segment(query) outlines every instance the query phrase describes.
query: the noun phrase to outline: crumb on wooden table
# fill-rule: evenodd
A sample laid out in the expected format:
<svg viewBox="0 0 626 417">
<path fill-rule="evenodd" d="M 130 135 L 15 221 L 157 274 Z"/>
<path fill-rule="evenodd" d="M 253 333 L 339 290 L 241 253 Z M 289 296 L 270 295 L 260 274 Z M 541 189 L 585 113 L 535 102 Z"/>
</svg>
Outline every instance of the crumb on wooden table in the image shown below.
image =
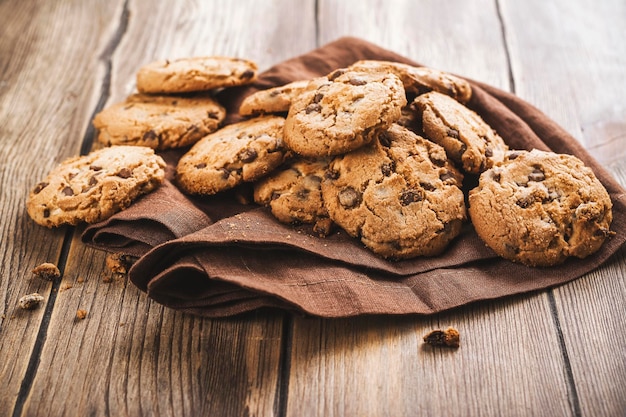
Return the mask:
<svg viewBox="0 0 626 417">
<path fill-rule="evenodd" d="M 39 265 L 32 270 L 32 273 L 36 276 L 42 279 L 49 281 L 53 281 L 57 279 L 61 276 L 60 272 L 58 268 L 55 264 L 46 262 Z"/>
<path fill-rule="evenodd" d="M 132 256 L 119 253 L 109 253 L 106 258 L 106 265 L 109 270 L 115 274 L 120 274 L 125 275 L 128 271 L 137 258 Z"/>
<path fill-rule="evenodd" d="M 458 348 L 460 345 L 460 336 L 459 331 L 449 326 L 446 330 L 442 330 L 438 329 L 430 332 L 423 337 L 424 342 L 429 345 L 439 347 L 443 347 Z"/>
<path fill-rule="evenodd" d="M 76 313 L 76 319 L 81 320 L 85 319 L 87 315 L 87 311 L 83 309 L 78 309 Z"/>
<path fill-rule="evenodd" d="M 37 293 L 33 293 L 31 294 L 25 295 L 20 298 L 18 302 L 20 308 L 28 310 L 32 310 L 38 307 L 40 303 L 44 300 L 44 297 Z"/>
</svg>

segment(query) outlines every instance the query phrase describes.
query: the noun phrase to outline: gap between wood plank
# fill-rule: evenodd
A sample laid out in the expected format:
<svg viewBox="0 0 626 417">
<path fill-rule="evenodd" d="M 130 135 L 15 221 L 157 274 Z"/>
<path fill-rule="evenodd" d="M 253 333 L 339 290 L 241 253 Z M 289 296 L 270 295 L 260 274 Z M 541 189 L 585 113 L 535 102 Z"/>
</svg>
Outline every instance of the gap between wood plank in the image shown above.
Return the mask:
<svg viewBox="0 0 626 417">
<path fill-rule="evenodd" d="M 575 383 L 573 372 L 561 326 L 553 290 L 551 288 L 547 293 L 551 315 L 553 319 L 558 341 L 563 359 L 565 371 L 565 374 L 568 386 L 569 400 L 571 407 L 572 415 L 575 417 L 581 417 L 582 415 L 579 396 L 578 395 Z"/>
<path fill-rule="evenodd" d="M 53 281 L 50 293 L 31 353 L 24 377 L 20 386 L 12 416 L 17 417 L 22 414 L 23 408 L 31 390 L 40 362 L 41 353 L 46 340 L 53 310 L 67 262 L 76 227 L 68 227 L 65 233 L 57 265 L 61 274 L 61 279 Z M 98 59 L 103 60 L 105 67 L 105 73 L 100 95 L 98 102 L 92 114 L 91 121 L 96 114 L 102 110 L 110 95 L 112 56 L 119 45 L 127 29 L 129 18 L 128 0 L 125 0 L 118 26 L 111 39 Z M 85 155 L 89 153 L 92 147 L 95 136 L 94 126 L 89 122 L 81 143 L 80 155 Z"/>
<path fill-rule="evenodd" d="M 498 20 L 500 24 L 501 35 L 507 64 L 509 83 L 510 92 L 514 94 L 516 89 L 515 84 L 515 80 L 513 72 L 510 53 L 506 34 L 506 30 L 503 17 L 501 10 L 500 3 L 501 0 L 495 0 L 496 11 Z"/>
</svg>

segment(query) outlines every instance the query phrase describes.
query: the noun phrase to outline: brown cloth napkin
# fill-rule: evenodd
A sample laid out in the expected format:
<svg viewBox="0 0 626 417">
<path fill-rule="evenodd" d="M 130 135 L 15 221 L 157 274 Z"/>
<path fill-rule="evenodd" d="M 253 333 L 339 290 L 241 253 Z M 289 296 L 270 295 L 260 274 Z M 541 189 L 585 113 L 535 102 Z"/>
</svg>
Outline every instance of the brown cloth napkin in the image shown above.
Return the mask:
<svg viewBox="0 0 626 417">
<path fill-rule="evenodd" d="M 162 153 L 169 164 L 167 181 L 162 187 L 104 222 L 87 227 L 82 236 L 84 242 L 98 248 L 140 256 L 130 271 L 130 280 L 157 302 L 190 313 L 212 317 L 228 316 L 264 307 L 275 307 L 325 317 L 341 317 L 368 314 L 429 314 L 474 302 L 547 288 L 578 278 L 606 261 L 626 241 L 626 214 L 623 189 L 569 134 L 534 107 L 511 94 L 472 80 L 473 97 L 469 105 L 499 132 L 512 149 L 537 148 L 576 155 L 592 168 L 610 193 L 614 206 L 613 237 L 604 244 L 599 252 L 585 259 L 568 259 L 563 265 L 547 268 L 530 268 L 499 258 L 480 241 L 470 223 L 443 255 L 395 262 L 381 259 L 341 231 L 322 239 L 308 233 L 306 227 L 298 228 L 278 223 L 265 208 L 250 204 L 241 204 L 234 191 L 203 198 L 193 198 L 182 194 L 172 183 L 173 168 L 182 151 Z M 279 64 L 264 72 L 253 86 L 223 90 L 219 97 L 230 112 L 229 122 L 236 122 L 238 106 L 244 96 L 256 90 L 325 74 L 361 59 L 390 60 L 419 65 L 406 58 L 359 39 L 346 37 Z"/>
</svg>

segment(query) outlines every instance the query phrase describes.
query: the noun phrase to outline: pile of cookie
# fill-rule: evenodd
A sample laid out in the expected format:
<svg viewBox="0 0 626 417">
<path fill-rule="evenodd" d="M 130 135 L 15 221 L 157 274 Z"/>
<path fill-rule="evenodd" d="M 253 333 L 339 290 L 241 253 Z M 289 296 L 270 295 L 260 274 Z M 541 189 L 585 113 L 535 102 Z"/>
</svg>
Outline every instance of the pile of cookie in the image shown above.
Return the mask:
<svg viewBox="0 0 626 417">
<path fill-rule="evenodd" d="M 71 161 L 33 189 L 27 205 L 30 214 L 38 223 L 50 226 L 81 221 L 94 222 L 128 206 L 133 199 L 154 189 L 163 179 L 163 160 L 153 151 L 188 146 L 176 167 L 175 185 L 189 195 L 213 195 L 247 183 L 253 185 L 255 203 L 268 207 L 279 222 L 311 224 L 318 235 L 325 236 L 338 226 L 381 257 L 393 260 L 442 254 L 469 219 L 483 241 L 501 257 L 532 266 L 557 265 L 570 256 L 583 258 L 597 251 L 611 233 L 612 207 L 609 195 L 590 169 L 574 156 L 536 150 L 510 150 L 500 135 L 467 105 L 473 93 L 468 81 L 438 70 L 385 61 L 363 60 L 314 79 L 300 80 L 247 95 L 238 111 L 243 121 L 223 126 L 226 110 L 214 99 L 214 91 L 255 81 L 257 66 L 248 60 L 219 57 L 158 61 L 141 68 L 137 74 L 137 93 L 97 114 L 94 120 L 103 149 Z M 478 185 L 464 194 L 463 185 L 465 176 L 479 177 Z M 125 198 L 101 209 L 111 198 L 114 183 Z M 128 156 L 139 152 L 142 163 L 122 167 Z M 65 203 L 78 195 L 88 194 L 95 203 L 83 204 L 87 198 Z M 135 180 L 130 186 L 119 186 L 131 177 Z M 84 215 L 85 207 L 98 214 Z"/>
</svg>

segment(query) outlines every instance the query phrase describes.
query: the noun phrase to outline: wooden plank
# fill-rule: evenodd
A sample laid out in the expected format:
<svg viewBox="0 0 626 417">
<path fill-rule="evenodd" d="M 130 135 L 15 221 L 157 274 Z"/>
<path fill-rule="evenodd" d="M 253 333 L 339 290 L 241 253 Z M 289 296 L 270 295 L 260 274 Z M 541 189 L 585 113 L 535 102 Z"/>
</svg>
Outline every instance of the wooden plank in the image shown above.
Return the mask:
<svg viewBox="0 0 626 417">
<path fill-rule="evenodd" d="M 500 301 L 483 303 L 430 317 L 370 318 L 336 321 L 296 318 L 294 325 L 287 415 L 298 416 L 301 409 L 310 410 L 310 415 L 384 415 L 520 415 L 538 413 L 545 415 L 572 415 L 571 391 L 548 294 L 540 293 L 531 297 L 516 297 Z M 397 1 L 385 2 L 369 1 L 349 4 L 329 1 L 319 3 L 320 38 L 322 42 L 346 34 L 360 36 L 428 65 L 469 76 L 502 88 L 509 88 L 510 77 L 497 6 L 495 2 L 421 2 Z M 461 348 L 456 351 L 424 349 L 421 338 L 428 330 L 449 326 L 459 329 L 463 339 Z"/>
<path fill-rule="evenodd" d="M 626 185 L 626 153 L 623 136 L 626 131 L 626 112 L 623 95 L 626 90 L 626 47 L 622 41 L 626 36 L 626 10 L 624 2 L 616 0 L 598 3 L 585 1 L 525 2 L 523 8 L 516 2 L 505 2 L 502 8 L 509 35 L 514 73 L 520 74 L 516 85 L 518 93 L 544 110 L 573 134 L 597 159 L 605 164 L 622 185 Z M 609 263 L 584 277 L 554 291 L 555 304 L 571 369 L 572 378 L 575 383 L 580 415 L 611 416 L 626 414 L 626 399 L 624 395 L 626 384 L 626 340 L 620 336 L 626 316 L 626 302 L 625 251 L 623 248 Z M 545 9 L 547 13 L 535 14 L 536 9 Z M 534 30 L 527 30 L 530 21 Z"/>
<path fill-rule="evenodd" d="M 273 415 L 280 407 L 278 391 L 284 315 L 264 312 L 239 318 L 216 320 L 197 318 L 165 308 L 149 300 L 132 285 L 124 281 L 103 282 L 100 275 L 104 269 L 104 253 L 87 248 L 81 244 L 77 234 L 73 239 L 64 276 L 51 317 L 37 372 L 24 402 L 23 415 L 191 415 Z M 111 85 L 107 104 L 120 100 L 134 90 L 134 73 L 141 64 L 163 57 L 206 55 L 239 56 L 256 60 L 262 68 L 314 47 L 314 9 L 312 0 L 305 3 L 242 1 L 235 3 L 200 2 L 155 2 L 129 1 L 126 12 L 120 9 L 113 19 L 123 26 L 119 46 L 112 50 Z M 74 318 L 79 308 L 88 312 L 84 321 Z M 99 17 L 95 14 L 87 17 L 93 21 Z M 277 25 L 268 27 L 267 22 Z"/>
<path fill-rule="evenodd" d="M 48 230 L 37 225 L 28 218 L 25 209 L 25 202 L 30 190 L 57 163 L 79 151 L 90 113 L 88 109 L 93 108 L 93 92 L 100 89 L 95 80 L 102 72 L 97 58 L 91 53 L 107 30 L 107 25 L 85 19 L 85 15 L 99 15 L 105 23 L 116 8 L 113 2 L 68 7 L 66 2 L 32 1 L 0 1 L 0 25 L 2 32 L 0 39 L 0 162 L 0 238 L 2 242 L 0 250 L 0 377 L 4 387 L 0 392 L 0 413 L 6 415 L 13 410 L 19 396 L 29 388 L 26 382 L 34 370 L 35 361 L 30 361 L 32 354 L 37 355 L 43 339 L 39 331 L 48 321 L 54 295 L 51 283 L 32 278 L 31 269 L 42 262 L 58 262 L 66 229 Z M 20 310 L 17 306 L 20 296 L 37 291 L 45 297 L 45 302 L 38 310 L 28 312 Z"/>
</svg>

